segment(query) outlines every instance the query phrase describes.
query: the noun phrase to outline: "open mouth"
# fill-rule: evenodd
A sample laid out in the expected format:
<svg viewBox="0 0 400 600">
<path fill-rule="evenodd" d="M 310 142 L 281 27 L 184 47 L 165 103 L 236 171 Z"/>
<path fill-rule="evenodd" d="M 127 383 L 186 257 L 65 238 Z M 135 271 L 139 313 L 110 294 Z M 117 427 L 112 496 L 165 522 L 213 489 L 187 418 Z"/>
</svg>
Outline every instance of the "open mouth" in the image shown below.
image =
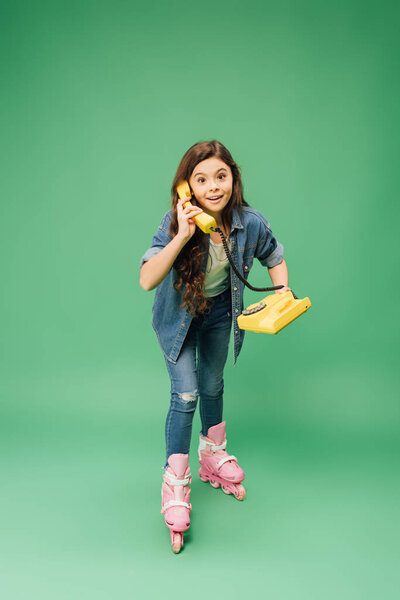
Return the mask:
<svg viewBox="0 0 400 600">
<path fill-rule="evenodd" d="M 207 200 L 214 202 L 215 202 L 222 198 L 222 195 L 219 196 L 211 198 L 207 198 Z"/>
</svg>

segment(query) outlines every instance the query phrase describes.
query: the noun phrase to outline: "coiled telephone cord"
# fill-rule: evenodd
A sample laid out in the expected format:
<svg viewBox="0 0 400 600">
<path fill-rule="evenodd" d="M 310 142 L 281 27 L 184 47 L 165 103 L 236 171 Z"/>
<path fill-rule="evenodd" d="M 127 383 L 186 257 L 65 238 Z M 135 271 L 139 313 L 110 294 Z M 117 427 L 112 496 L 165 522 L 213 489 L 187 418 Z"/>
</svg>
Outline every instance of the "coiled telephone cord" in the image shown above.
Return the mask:
<svg viewBox="0 0 400 600">
<path fill-rule="evenodd" d="M 222 231 L 219 227 L 211 228 L 212 231 L 216 232 L 220 235 L 225 252 L 231 266 L 235 273 L 242 283 L 246 286 L 253 291 L 261 292 L 268 291 L 274 291 L 285 287 L 284 285 L 272 286 L 273 287 L 258 288 L 253 286 L 249 283 L 246 280 L 240 273 L 234 263 L 232 256 L 228 247 L 226 239 Z M 298 298 L 291 289 L 293 295 L 295 299 L 299 299 Z"/>
</svg>

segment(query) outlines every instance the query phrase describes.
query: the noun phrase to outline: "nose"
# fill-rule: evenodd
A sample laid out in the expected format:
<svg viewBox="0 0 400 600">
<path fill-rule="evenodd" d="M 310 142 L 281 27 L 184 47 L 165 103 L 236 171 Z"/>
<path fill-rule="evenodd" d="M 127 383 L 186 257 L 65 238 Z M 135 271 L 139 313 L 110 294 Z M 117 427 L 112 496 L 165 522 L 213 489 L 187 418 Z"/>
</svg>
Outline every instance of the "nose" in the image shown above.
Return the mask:
<svg viewBox="0 0 400 600">
<path fill-rule="evenodd" d="M 219 189 L 219 185 L 217 180 L 213 181 L 215 182 L 210 182 L 210 191 L 214 191 Z"/>
</svg>

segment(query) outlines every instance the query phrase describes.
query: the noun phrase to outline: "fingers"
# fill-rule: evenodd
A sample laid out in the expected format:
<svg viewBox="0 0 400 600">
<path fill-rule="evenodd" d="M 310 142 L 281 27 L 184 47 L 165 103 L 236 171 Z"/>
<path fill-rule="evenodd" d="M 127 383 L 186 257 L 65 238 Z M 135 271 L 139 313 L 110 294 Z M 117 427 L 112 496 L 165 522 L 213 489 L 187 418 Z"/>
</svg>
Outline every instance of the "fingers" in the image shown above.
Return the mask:
<svg viewBox="0 0 400 600">
<path fill-rule="evenodd" d="M 185 198 L 187 199 L 178 199 L 177 206 L 178 210 L 179 208 L 183 210 L 184 208 L 184 204 L 188 202 L 190 202 L 190 198 Z"/>
<path fill-rule="evenodd" d="M 195 217 L 203 212 L 202 210 L 191 210 L 188 212 L 184 212 L 183 215 L 189 219 L 191 219 Z"/>
<path fill-rule="evenodd" d="M 185 210 L 184 205 L 185 204 L 188 202 L 190 202 L 189 206 L 185 208 L 200 208 L 200 207 L 193 205 L 190 198 L 186 198 L 184 199 L 178 199 L 177 206 L 178 208 L 182 208 L 182 210 Z M 202 210 L 201 208 L 200 210 Z"/>
<path fill-rule="evenodd" d="M 199 207 L 192 205 L 186 206 L 188 207 L 183 207 L 183 203 L 187 201 L 185 199 L 184 201 L 180 201 L 177 206 L 179 212 L 184 215 L 187 216 L 194 216 L 203 212 L 203 210 Z"/>
</svg>

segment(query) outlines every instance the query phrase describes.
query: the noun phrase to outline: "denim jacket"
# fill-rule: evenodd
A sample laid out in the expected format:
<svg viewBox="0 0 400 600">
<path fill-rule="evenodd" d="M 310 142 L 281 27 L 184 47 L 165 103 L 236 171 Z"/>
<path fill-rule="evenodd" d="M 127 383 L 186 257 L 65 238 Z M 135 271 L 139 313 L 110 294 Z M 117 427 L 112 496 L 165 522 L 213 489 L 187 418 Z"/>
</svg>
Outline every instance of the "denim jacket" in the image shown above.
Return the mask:
<svg viewBox="0 0 400 600">
<path fill-rule="evenodd" d="M 241 274 L 247 279 L 253 263 L 253 259 L 257 258 L 263 266 L 271 268 L 281 263 L 283 259 L 283 247 L 274 237 L 268 222 L 260 212 L 250 207 L 244 206 L 239 211 L 233 208 L 232 213 L 232 224 L 229 241 L 232 256 L 235 264 Z M 153 307 L 153 317 L 152 324 L 165 357 L 172 363 L 176 363 L 178 357 L 193 317 L 189 313 L 186 308 L 181 308 L 183 300 L 183 291 L 178 292 L 174 289 L 173 284 L 177 276 L 176 270 L 172 267 L 161 283 L 157 286 Z M 238 328 L 237 319 L 243 309 L 243 298 L 244 286 L 231 267 L 230 272 L 230 279 L 232 303 L 233 337 L 233 363 L 234 365 L 242 347 L 245 331 Z M 153 238 L 151 246 L 143 256 L 140 262 L 140 267 L 168 244 L 172 239 L 169 230 L 172 214 L 171 210 L 165 214 L 157 231 Z M 205 273 L 207 260 L 205 260 L 202 268 Z"/>
</svg>

